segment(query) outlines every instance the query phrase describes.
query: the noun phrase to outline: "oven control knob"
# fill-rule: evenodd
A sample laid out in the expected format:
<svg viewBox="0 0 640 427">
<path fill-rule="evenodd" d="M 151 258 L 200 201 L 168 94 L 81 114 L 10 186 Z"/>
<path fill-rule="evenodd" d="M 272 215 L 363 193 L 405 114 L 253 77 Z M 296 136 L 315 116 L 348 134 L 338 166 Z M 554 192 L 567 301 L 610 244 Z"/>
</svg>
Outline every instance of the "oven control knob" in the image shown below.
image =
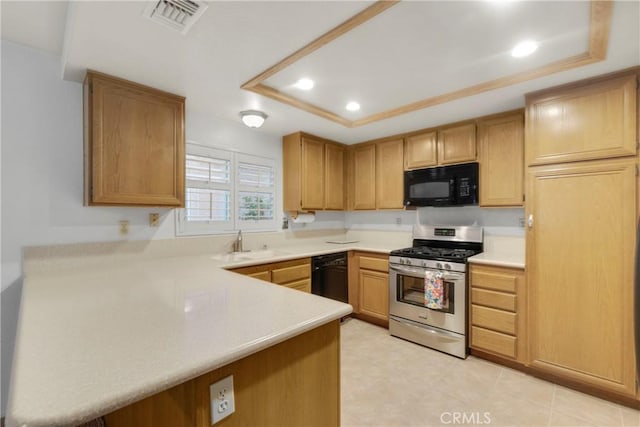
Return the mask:
<svg viewBox="0 0 640 427">
<path fill-rule="evenodd" d="M 436 264 L 436 268 L 440 269 L 444 268 L 443 267 L 442 263 L 438 262 Z"/>
<path fill-rule="evenodd" d="M 427 262 L 426 261 L 422 261 L 422 267 L 427 267 Z"/>
<path fill-rule="evenodd" d="M 452 269 L 451 268 L 451 265 L 449 264 L 444 264 L 444 268 L 448 270 Z"/>
<path fill-rule="evenodd" d="M 398 262 L 400 263 L 398 264 L 404 264 L 404 259 L 400 258 L 399 258 Z"/>
<path fill-rule="evenodd" d="M 411 265 L 412 264 L 410 260 L 408 259 L 407 258 L 406 263 L 407 265 Z"/>
</svg>

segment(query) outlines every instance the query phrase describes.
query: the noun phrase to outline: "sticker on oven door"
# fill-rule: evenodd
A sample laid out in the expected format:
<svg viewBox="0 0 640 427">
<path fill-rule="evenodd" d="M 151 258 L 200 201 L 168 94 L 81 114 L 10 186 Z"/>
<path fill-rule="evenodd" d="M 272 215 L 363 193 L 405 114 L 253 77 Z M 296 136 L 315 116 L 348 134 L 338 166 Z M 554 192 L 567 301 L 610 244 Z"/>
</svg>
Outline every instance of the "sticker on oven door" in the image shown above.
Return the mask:
<svg viewBox="0 0 640 427">
<path fill-rule="evenodd" d="M 444 287 L 443 274 L 430 271 L 425 271 L 425 284 L 424 288 L 425 292 L 425 307 L 436 309 L 442 309 L 444 301 Z"/>
</svg>

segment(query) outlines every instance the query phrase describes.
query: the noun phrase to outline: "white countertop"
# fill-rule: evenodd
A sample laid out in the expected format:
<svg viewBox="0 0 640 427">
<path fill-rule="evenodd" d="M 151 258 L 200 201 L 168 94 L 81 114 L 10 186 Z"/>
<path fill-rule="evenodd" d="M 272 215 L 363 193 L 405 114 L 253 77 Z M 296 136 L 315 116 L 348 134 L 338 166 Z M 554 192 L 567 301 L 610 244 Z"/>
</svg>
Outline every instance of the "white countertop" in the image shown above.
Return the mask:
<svg viewBox="0 0 640 427">
<path fill-rule="evenodd" d="M 359 250 L 386 253 L 397 247 L 386 247 L 384 243 L 320 244 L 306 246 L 292 245 L 277 249 L 267 258 L 235 260 L 215 260 L 212 256 L 178 257 L 70 269 L 48 273 L 35 271 L 26 275 L 23 288 L 6 425 L 32 427 L 77 424 L 112 411 L 181 383 L 350 313 L 353 309 L 349 305 L 242 276 L 223 269 L 351 250 Z"/>
<path fill-rule="evenodd" d="M 468 262 L 474 264 L 480 264 L 525 269 L 525 262 L 523 254 L 499 252 L 484 252 L 469 258 L 468 257 Z"/>
</svg>

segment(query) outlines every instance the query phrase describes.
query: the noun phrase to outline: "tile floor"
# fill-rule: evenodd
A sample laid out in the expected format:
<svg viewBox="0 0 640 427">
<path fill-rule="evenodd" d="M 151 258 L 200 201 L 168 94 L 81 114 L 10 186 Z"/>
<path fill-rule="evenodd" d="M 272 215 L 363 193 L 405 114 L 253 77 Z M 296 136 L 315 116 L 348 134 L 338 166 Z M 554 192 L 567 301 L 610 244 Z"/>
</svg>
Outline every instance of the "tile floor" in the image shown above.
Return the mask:
<svg viewBox="0 0 640 427">
<path fill-rule="evenodd" d="M 463 360 L 390 336 L 388 330 L 354 319 L 348 319 L 341 326 L 342 370 L 342 423 L 343 427 L 372 426 L 386 427 L 399 426 L 486 425 L 493 426 L 628 426 L 640 427 L 640 411 L 625 407 L 537 379 L 517 371 L 473 357 Z"/>
</svg>

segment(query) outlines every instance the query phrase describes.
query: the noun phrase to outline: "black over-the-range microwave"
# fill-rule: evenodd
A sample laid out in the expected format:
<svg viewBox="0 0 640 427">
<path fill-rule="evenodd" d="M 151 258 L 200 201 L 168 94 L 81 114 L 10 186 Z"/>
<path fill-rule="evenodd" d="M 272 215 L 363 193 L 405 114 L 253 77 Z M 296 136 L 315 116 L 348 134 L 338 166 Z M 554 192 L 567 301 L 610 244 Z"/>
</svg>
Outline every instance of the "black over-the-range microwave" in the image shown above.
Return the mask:
<svg viewBox="0 0 640 427">
<path fill-rule="evenodd" d="M 406 171 L 404 175 L 404 206 L 447 206 L 478 205 L 478 162 Z"/>
</svg>

